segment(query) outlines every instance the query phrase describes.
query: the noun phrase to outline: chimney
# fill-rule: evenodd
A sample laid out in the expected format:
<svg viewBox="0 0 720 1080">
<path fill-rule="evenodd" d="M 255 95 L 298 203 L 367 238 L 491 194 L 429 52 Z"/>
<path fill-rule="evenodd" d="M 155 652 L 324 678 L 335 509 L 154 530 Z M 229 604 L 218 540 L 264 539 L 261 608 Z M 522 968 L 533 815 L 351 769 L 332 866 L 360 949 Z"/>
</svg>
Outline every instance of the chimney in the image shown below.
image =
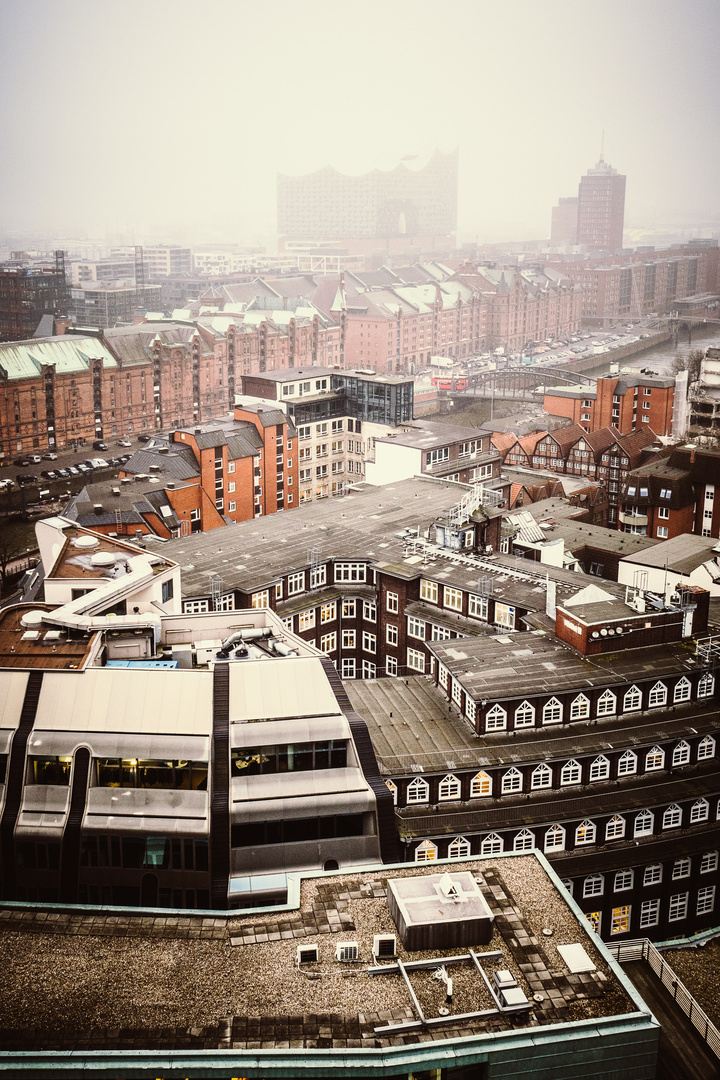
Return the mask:
<svg viewBox="0 0 720 1080">
<path fill-rule="evenodd" d="M 103 508 L 102 504 L 94 504 L 93 509 L 94 513 L 99 515 L 103 513 Z"/>
</svg>

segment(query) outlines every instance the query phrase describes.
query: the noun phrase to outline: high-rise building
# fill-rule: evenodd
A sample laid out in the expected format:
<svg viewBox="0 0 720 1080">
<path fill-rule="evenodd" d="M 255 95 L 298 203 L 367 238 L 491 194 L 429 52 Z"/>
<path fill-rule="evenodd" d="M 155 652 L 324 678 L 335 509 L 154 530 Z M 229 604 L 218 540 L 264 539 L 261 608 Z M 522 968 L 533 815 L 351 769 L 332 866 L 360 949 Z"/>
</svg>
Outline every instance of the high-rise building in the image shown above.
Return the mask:
<svg viewBox="0 0 720 1080">
<path fill-rule="evenodd" d="M 593 249 L 613 251 L 622 248 L 626 178 L 606 163 L 601 155 L 599 162 L 581 178 L 578 191 L 577 244 Z"/>
<path fill-rule="evenodd" d="M 358 176 L 346 176 L 330 166 L 302 176 L 277 175 L 278 234 L 287 239 L 339 239 L 386 238 L 402 236 L 424 238 L 448 237 L 457 229 L 458 154 L 457 149 L 449 153 L 436 150 L 423 165 L 416 158 L 405 158 L 390 171 L 375 170 Z"/>
<path fill-rule="evenodd" d="M 15 341 L 30 338 L 35 334 L 42 319 L 47 316 L 67 315 L 69 295 L 65 274 L 64 252 L 58 249 L 55 253 L 55 265 L 31 265 L 25 260 L 20 264 L 5 264 L 0 267 L 0 341 Z"/>
<path fill-rule="evenodd" d="M 551 233 L 551 245 L 575 245 L 577 241 L 578 209 L 578 197 L 559 197 L 558 205 L 552 208 Z"/>
</svg>

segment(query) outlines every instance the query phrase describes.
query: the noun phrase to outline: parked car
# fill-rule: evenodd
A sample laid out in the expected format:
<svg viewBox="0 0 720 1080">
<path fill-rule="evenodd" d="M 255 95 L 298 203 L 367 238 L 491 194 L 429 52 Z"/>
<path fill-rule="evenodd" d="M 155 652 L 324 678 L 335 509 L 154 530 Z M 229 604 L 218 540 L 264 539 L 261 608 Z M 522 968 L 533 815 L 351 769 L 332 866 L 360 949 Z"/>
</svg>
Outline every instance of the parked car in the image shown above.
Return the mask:
<svg viewBox="0 0 720 1080">
<path fill-rule="evenodd" d="M 30 465 L 30 461 L 28 457 L 24 456 L 21 456 L 13 460 L 13 465 L 20 467 L 27 467 Z"/>
<path fill-rule="evenodd" d="M 123 464 L 127 462 L 130 458 L 133 455 L 129 455 L 127 454 L 125 455 L 121 455 L 117 460 L 118 464 Z"/>
<path fill-rule="evenodd" d="M 120 447 L 126 448 L 131 446 L 131 442 L 125 438 L 123 438 L 117 441 L 117 446 Z"/>
<path fill-rule="evenodd" d="M 56 476 L 56 472 L 51 470 L 41 470 L 40 476 L 47 479 L 54 479 Z"/>
<path fill-rule="evenodd" d="M 53 452 L 48 452 L 42 455 L 43 460 L 57 460 L 58 455 Z"/>
<path fill-rule="evenodd" d="M 79 463 L 76 468 L 83 474 L 88 474 L 92 471 L 91 467 L 84 463 Z"/>
<path fill-rule="evenodd" d="M 67 470 L 69 474 L 75 476 L 80 475 L 79 469 L 75 466 L 68 466 Z"/>
<path fill-rule="evenodd" d="M 17 482 L 19 486 L 24 486 L 28 484 L 37 483 L 37 476 L 30 474 L 18 474 L 16 478 Z"/>
<path fill-rule="evenodd" d="M 69 471 L 65 468 L 58 468 L 57 473 L 58 477 L 65 478 L 69 477 Z"/>
<path fill-rule="evenodd" d="M 142 443 L 146 443 L 150 441 L 153 437 L 153 436 L 149 434 L 140 434 L 138 437 L 138 441 Z"/>
<path fill-rule="evenodd" d="M 106 451 L 108 448 L 107 444 L 101 440 L 95 440 L 92 445 L 94 450 Z"/>
<path fill-rule="evenodd" d="M 4 478 L 0 480 L 0 490 L 11 490 L 14 486 L 14 481 L 10 478 Z"/>
</svg>

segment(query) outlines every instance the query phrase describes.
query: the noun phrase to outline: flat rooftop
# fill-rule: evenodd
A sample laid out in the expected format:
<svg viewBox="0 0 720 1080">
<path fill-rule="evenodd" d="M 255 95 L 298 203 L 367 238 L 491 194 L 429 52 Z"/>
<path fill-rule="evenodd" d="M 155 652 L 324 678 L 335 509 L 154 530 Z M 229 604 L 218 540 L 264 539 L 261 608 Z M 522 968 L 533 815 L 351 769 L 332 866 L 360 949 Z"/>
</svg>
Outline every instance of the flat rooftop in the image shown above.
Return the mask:
<svg viewBox="0 0 720 1080">
<path fill-rule="evenodd" d="M 668 540 L 662 541 L 651 550 L 628 554 L 625 561 L 644 566 L 666 569 L 679 574 L 689 574 L 705 562 L 714 558 L 714 549 L 720 549 L 720 541 L 716 538 L 699 536 L 685 533 Z"/>
<path fill-rule="evenodd" d="M 385 897 L 388 879 L 418 878 L 438 874 L 438 866 L 377 867 L 364 873 L 325 875 L 303 880 L 297 910 L 251 914 L 226 920 L 189 918 L 141 919 L 131 917 L 60 915 L 18 920 L 9 910 L 0 916 L 0 961 L 6 974 L 0 985 L 0 1050 L 210 1049 L 220 1047 L 237 1050 L 376 1048 L 464 1036 L 492 1037 L 495 1033 L 638 1013 L 641 1004 L 629 994 L 585 922 L 576 915 L 566 894 L 556 887 L 539 856 L 527 854 L 454 861 L 445 869 L 472 873 L 495 917 L 491 941 L 475 950 L 490 982 L 496 970 L 510 971 L 531 1008 L 518 1014 L 501 1012 L 466 948 L 406 952 Z M 455 989 L 449 1015 L 443 1016 L 446 986 L 433 975 L 437 965 L 407 971 L 416 1002 L 398 969 L 368 977 L 368 969 L 394 960 L 373 961 L 373 939 L 376 934 L 396 935 L 397 957 L 405 963 L 468 955 L 449 969 Z M 572 973 L 560 949 L 567 945 L 582 945 L 592 970 Z M 342 962 L 335 958 L 339 941 L 357 942 L 358 961 Z M 318 946 L 318 961 L 297 967 L 297 946 Z M 418 1022 L 418 1003 L 430 1023 Z"/>
<path fill-rule="evenodd" d="M 516 632 L 482 637 L 469 637 L 446 642 L 434 641 L 427 643 L 429 649 L 475 699 L 486 698 L 493 701 L 513 700 L 521 694 L 528 697 L 550 695 L 575 689 L 612 686 L 632 680 L 666 676 L 702 668 L 684 641 L 636 649 L 629 648 L 615 653 L 581 656 L 554 637 L 541 632 Z M 630 617 L 635 614 L 627 605 L 617 604 Z"/>
<path fill-rule="evenodd" d="M 402 679 L 348 680 L 343 684 L 353 708 L 366 721 L 381 773 L 386 777 L 450 771 L 466 768 L 483 768 L 541 762 L 550 757 L 557 758 L 608 752 L 614 745 L 641 746 L 649 742 L 683 738 L 692 733 L 712 733 L 716 726 L 716 710 L 712 700 L 705 705 L 695 702 L 666 711 L 603 719 L 601 723 L 585 720 L 543 729 L 541 741 L 535 728 L 477 736 L 470 724 L 453 705 L 450 710 L 446 696 L 422 675 Z M 510 804 L 506 795 L 491 804 L 500 812 Z M 547 798 L 547 791 L 532 794 L 532 799 Z M 491 823 L 487 819 L 482 826 L 489 829 Z M 427 815 L 427 806 L 420 811 Z"/>
<path fill-rule="evenodd" d="M 70 633 L 61 633 L 47 624 L 36 627 L 22 626 L 22 617 L 31 611 L 51 611 L 52 606 L 35 603 L 31 605 L 13 605 L 0 610 L 0 669 L 10 668 L 69 669 L 81 669 L 91 655 L 96 634 Z M 12 711 L 11 703 L 6 697 L 2 704 L 3 714 Z M 24 681 L 19 702 L 21 707 L 25 688 Z"/>
<path fill-rule="evenodd" d="M 63 530 L 65 544 L 46 576 L 49 579 L 85 579 L 99 583 L 110 580 L 130 571 L 129 560 L 143 553 L 142 549 L 118 539 L 96 533 L 90 535 L 86 529 L 70 524 Z M 174 564 L 153 551 L 153 573 L 158 574 Z M 50 522 L 56 519 L 46 519 Z"/>
</svg>

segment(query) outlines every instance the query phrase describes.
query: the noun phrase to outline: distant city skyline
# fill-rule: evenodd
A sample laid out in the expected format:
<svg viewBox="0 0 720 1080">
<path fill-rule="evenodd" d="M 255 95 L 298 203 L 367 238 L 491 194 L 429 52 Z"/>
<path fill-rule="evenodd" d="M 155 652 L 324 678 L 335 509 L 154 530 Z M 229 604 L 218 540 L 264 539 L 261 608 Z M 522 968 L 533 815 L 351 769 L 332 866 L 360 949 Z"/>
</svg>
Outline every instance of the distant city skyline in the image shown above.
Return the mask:
<svg viewBox="0 0 720 1080">
<path fill-rule="evenodd" d="M 317 0 L 301 6 L 279 0 L 269 27 L 266 11 L 246 1 L 211 0 L 200 10 L 185 0 L 123 3 L 60 0 L 42 7 L 6 0 L 0 11 L 0 90 L 4 107 L 0 121 L 5 165 L 0 181 L 0 231 L 114 233 L 143 237 L 257 241 L 275 234 L 276 173 L 300 174 L 327 166 L 354 175 L 430 148 L 459 149 L 459 239 L 485 242 L 548 238 L 551 208 L 599 156 L 603 130 L 605 158 L 627 178 L 626 228 L 687 213 L 693 220 L 720 220 L 720 90 L 713 53 L 720 36 L 720 7 L 712 0 L 689 0 L 681 12 L 667 0 L 590 0 L 581 6 L 558 0 L 539 6 L 523 0 L 506 9 L 482 0 L 451 0 L 440 19 L 430 0 L 416 0 L 411 7 L 366 0 L 361 11 Z"/>
</svg>

